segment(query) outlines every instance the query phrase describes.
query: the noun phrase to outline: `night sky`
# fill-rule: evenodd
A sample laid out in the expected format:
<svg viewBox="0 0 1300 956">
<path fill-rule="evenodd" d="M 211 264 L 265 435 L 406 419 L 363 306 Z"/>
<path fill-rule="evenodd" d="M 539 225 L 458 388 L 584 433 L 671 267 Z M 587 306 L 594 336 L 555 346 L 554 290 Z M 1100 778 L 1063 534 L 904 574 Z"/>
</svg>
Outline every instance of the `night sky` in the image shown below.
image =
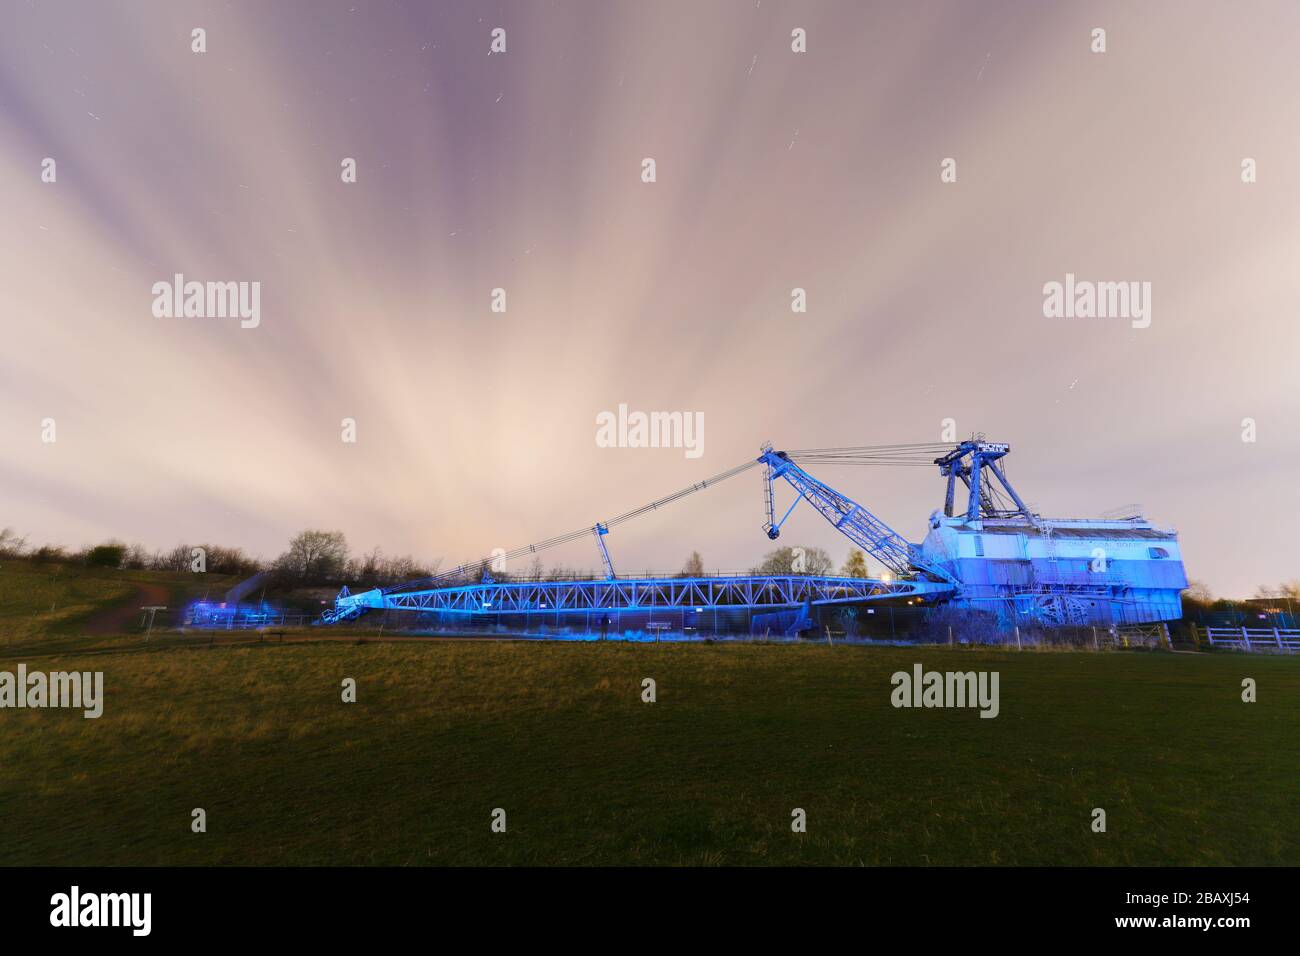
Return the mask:
<svg viewBox="0 0 1300 956">
<path fill-rule="evenodd" d="M 763 441 L 795 448 L 939 441 L 945 420 L 1013 446 L 1008 471 L 1023 496 L 1049 517 L 1091 516 L 1132 503 L 1181 533 L 1188 575 L 1235 596 L 1300 574 L 1295 556 L 1300 275 L 1300 5 L 1280 3 L 455 2 L 2 2 L 0 25 L 0 526 L 73 548 L 111 536 L 159 548 L 207 540 L 272 558 L 301 527 L 341 528 L 354 548 L 457 562 L 592 524 L 754 457 Z M 619 570 L 675 569 L 696 549 L 709 570 L 748 568 L 768 549 L 756 470 L 612 533 L 607 540 Z M 915 542 L 944 492 L 937 470 L 831 468 L 816 472 Z M 1073 273 L 1087 280 L 1151 282 L 1151 327 L 1121 319 L 1045 318 L 1043 286 Z M 260 325 L 241 329 L 238 319 L 154 316 L 152 286 L 178 273 L 192 280 L 261 282 Z M 704 413 L 704 451 L 597 447 L 596 416 L 619 407 Z M 842 562 L 850 544 L 809 510 L 792 518 L 782 542 L 821 545 Z M 595 545 L 579 541 L 547 561 L 597 568 Z M 506 30 L 507 52 L 488 54 L 496 27 Z M 807 313 L 791 312 L 794 287 L 807 290 Z M 807 30 L 807 53 L 791 52 L 793 29 Z M 357 160 L 357 182 L 340 180 L 344 157 Z M 940 181 L 944 158 L 956 159 L 957 182 Z M 193 28 L 206 30 L 206 53 L 191 52 Z M 493 288 L 507 290 L 506 312 L 491 311 Z M 355 419 L 357 442 L 341 441 L 342 419 Z M 1106 29 L 1106 53 L 1090 50 L 1095 27 Z M 642 182 L 643 158 L 656 160 L 656 182 Z M 1241 181 L 1245 158 L 1256 160 L 1257 182 Z M 42 182 L 44 158 L 56 160 L 56 181 Z"/>
</svg>

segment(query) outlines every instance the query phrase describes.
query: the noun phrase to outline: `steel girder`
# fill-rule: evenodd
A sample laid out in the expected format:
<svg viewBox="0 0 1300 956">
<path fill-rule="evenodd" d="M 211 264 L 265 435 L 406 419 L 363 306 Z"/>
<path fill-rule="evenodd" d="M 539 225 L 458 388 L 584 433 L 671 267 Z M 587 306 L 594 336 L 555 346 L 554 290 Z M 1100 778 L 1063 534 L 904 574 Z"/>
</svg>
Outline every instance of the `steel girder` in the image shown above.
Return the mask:
<svg viewBox="0 0 1300 956">
<path fill-rule="evenodd" d="M 775 521 L 774 500 L 770 488 L 772 481 L 778 477 L 783 478 L 830 523 L 866 552 L 899 575 L 907 575 L 918 569 L 955 586 L 955 579 L 947 570 L 922 561 L 918 549 L 861 505 L 812 476 L 801 468 L 783 452 L 774 451 L 768 446 L 758 461 L 768 466 L 767 481 L 769 488 L 767 495 L 769 514 L 767 526 L 769 537 L 775 539 L 779 533 L 780 523 Z"/>
<path fill-rule="evenodd" d="M 385 594 L 376 590 L 340 596 L 335 605 L 339 614 L 354 608 L 466 613 L 541 614 L 611 610 L 628 611 L 673 608 L 725 608 L 734 609 L 795 607 L 808 603 L 815 605 L 862 602 L 898 597 L 947 597 L 953 590 L 950 585 L 924 581 L 884 581 L 873 579 L 795 575 L 779 576 L 757 575 L 720 578 L 619 579 L 604 581 L 518 582 L 465 585 Z"/>
</svg>

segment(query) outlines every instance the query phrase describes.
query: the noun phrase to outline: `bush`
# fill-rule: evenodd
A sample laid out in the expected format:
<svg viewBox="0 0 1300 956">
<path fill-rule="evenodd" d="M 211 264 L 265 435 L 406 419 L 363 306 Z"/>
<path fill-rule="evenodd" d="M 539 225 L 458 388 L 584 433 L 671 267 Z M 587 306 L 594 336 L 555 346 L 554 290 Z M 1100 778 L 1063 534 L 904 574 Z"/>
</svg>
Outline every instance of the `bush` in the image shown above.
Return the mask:
<svg viewBox="0 0 1300 956">
<path fill-rule="evenodd" d="M 964 608 L 955 608 L 949 605 L 938 605 L 927 609 L 923 623 L 913 632 L 913 638 L 923 642 L 944 643 L 948 641 L 950 627 L 954 642 L 965 642 L 969 644 L 993 644 L 1014 641 L 1011 630 L 999 630 L 996 614 Z"/>
<path fill-rule="evenodd" d="M 84 561 L 87 565 L 97 567 L 120 568 L 127 553 L 127 546 L 118 542 L 107 542 L 93 547 L 86 552 Z"/>
</svg>

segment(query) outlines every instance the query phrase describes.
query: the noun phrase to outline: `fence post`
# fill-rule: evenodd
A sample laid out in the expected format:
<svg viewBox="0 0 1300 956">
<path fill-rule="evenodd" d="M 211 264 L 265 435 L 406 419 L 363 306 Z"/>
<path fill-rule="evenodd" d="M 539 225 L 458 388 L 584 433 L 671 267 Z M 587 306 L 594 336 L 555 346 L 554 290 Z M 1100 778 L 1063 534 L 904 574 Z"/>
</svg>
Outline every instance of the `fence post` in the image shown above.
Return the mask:
<svg viewBox="0 0 1300 956">
<path fill-rule="evenodd" d="M 1170 638 L 1168 626 L 1166 622 L 1160 622 L 1160 626 L 1162 633 L 1162 641 L 1166 649 L 1172 650 L 1172 646 Z"/>
<path fill-rule="evenodd" d="M 1018 650 L 1022 650 L 1020 630 L 1017 624 L 1015 627 L 1015 634 L 1017 645 Z"/>
<path fill-rule="evenodd" d="M 1241 629 L 1244 645 L 1247 652 L 1253 651 L 1248 634 L 1247 628 L 1244 625 Z"/>
<path fill-rule="evenodd" d="M 1278 628 L 1274 627 L 1273 632 L 1275 637 L 1275 641 L 1279 649 L 1283 648 L 1282 642 Z"/>
</svg>

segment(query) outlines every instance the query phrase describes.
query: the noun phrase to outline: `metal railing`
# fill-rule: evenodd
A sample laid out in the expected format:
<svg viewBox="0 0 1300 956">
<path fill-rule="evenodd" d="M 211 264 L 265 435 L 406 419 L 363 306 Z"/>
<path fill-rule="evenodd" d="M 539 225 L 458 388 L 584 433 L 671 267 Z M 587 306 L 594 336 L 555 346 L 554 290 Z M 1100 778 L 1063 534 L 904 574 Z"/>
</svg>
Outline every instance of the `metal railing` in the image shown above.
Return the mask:
<svg viewBox="0 0 1300 956">
<path fill-rule="evenodd" d="M 1209 627 L 1205 629 L 1210 645 L 1216 647 L 1234 647 L 1250 652 L 1262 650 L 1279 650 L 1289 652 L 1300 650 L 1300 629 L 1284 628 L 1249 628 L 1248 627 Z"/>
</svg>

